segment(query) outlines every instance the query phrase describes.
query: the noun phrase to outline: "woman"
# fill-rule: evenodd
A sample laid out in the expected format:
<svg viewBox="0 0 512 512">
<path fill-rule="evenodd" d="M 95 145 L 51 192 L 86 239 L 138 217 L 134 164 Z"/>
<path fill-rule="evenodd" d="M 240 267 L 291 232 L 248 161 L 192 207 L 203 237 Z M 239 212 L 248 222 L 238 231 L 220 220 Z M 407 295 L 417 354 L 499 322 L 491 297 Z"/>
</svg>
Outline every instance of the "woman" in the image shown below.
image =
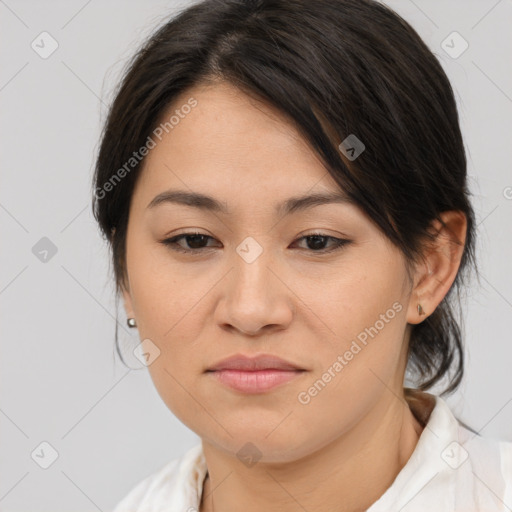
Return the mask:
<svg viewBox="0 0 512 512">
<path fill-rule="evenodd" d="M 201 443 L 139 483 L 118 505 L 114 512 L 152 510 L 218 512 L 243 511 L 497 511 L 512 509 L 512 443 L 483 438 L 457 421 L 441 396 L 425 392 L 435 385 L 444 385 L 444 393 L 454 392 L 463 377 L 463 350 L 460 328 L 454 317 L 454 292 L 460 290 L 475 262 L 475 218 L 466 181 L 466 160 L 452 88 L 438 61 L 413 29 L 387 6 L 368 0 L 264 0 L 258 1 L 206 0 L 184 10 L 155 33 L 134 58 L 120 86 L 106 122 L 96 166 L 94 212 L 103 233 L 111 245 L 117 290 L 122 295 L 130 326 L 139 330 L 141 356 L 163 401 L 178 418 L 201 438 Z M 414 388 L 404 387 L 406 370 L 416 379 Z"/>
</svg>

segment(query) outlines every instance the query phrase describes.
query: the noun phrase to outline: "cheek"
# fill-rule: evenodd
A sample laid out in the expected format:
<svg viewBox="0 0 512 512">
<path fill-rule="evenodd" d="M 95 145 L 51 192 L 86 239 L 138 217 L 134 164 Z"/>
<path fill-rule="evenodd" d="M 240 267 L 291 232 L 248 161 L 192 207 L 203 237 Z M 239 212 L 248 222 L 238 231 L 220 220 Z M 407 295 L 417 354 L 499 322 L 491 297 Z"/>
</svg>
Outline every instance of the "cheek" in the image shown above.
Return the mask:
<svg viewBox="0 0 512 512">
<path fill-rule="evenodd" d="M 135 312 L 141 320 L 139 332 L 143 331 L 145 337 L 160 339 L 166 343 L 172 338 L 174 332 L 180 329 L 180 324 L 189 314 L 197 316 L 196 306 L 206 294 L 213 283 L 212 278 L 208 273 L 206 267 L 180 264 L 167 253 L 165 247 L 161 247 L 153 240 L 146 240 L 142 243 L 134 243 L 129 249 L 128 270 L 132 292 L 132 298 Z"/>
<path fill-rule="evenodd" d="M 329 329 L 322 328 L 327 334 L 322 343 L 315 339 L 309 348 L 316 356 L 317 366 L 311 380 L 312 385 L 318 380 L 318 385 L 305 394 L 305 401 L 316 402 L 318 409 L 314 414 L 321 414 L 322 407 L 327 407 L 329 402 L 334 403 L 359 397 L 359 406 L 366 398 L 370 400 L 385 388 L 385 383 L 390 383 L 398 373 L 403 346 L 406 323 L 406 298 L 402 292 L 402 270 L 396 259 L 382 266 L 361 262 L 366 271 L 357 271 L 356 265 L 336 273 L 337 279 L 321 290 L 311 282 L 304 290 L 305 302 L 321 321 L 308 327 L 313 331 L 324 325 Z"/>
<path fill-rule="evenodd" d="M 357 315 L 337 314 L 337 323 L 332 316 L 335 331 L 340 334 L 328 349 L 320 350 L 311 348 L 317 362 L 315 371 L 305 379 L 286 409 L 293 409 L 294 425 L 288 432 L 283 431 L 283 439 L 275 438 L 277 445 L 287 437 L 295 444 L 296 456 L 301 450 L 308 451 L 321 448 L 341 434 L 348 431 L 364 418 L 378 403 L 384 395 L 393 393 L 394 383 L 401 372 L 400 359 L 405 321 L 405 310 L 399 301 L 393 303 L 383 300 L 385 307 L 381 308 L 379 300 L 375 299 L 374 304 L 369 304 Z M 317 432 L 315 437 L 308 436 L 303 432 Z"/>
<path fill-rule="evenodd" d="M 381 338 L 400 341 L 404 326 L 403 321 L 404 305 L 406 298 L 403 293 L 402 285 L 404 277 L 399 259 L 379 259 L 378 254 L 366 257 L 345 258 L 340 265 L 331 267 L 320 280 L 313 272 L 294 280 L 294 290 L 302 300 L 297 320 L 301 322 L 303 318 L 316 318 L 317 326 L 325 326 L 321 329 L 330 335 L 331 344 L 339 350 L 360 334 L 363 342 L 365 337 L 370 339 L 371 333 L 376 333 L 375 323 Z M 315 325 L 309 324 L 310 329 L 315 330 Z"/>
<path fill-rule="evenodd" d="M 201 320 L 206 314 L 204 297 L 216 280 L 210 275 L 193 272 L 185 266 L 177 268 L 161 249 L 151 249 L 149 245 L 135 244 L 130 248 L 128 263 L 133 306 L 138 325 L 138 330 L 141 340 L 150 339 L 160 352 L 157 358 L 147 367 L 154 384 L 166 406 L 182 421 L 188 425 L 187 419 L 205 411 L 190 398 L 196 384 L 195 380 L 202 371 L 201 348 L 197 345 L 202 339 L 200 334 L 202 327 Z"/>
<path fill-rule="evenodd" d="M 160 397 L 170 411 L 183 423 L 196 433 L 199 424 L 208 424 L 211 419 L 204 412 L 210 408 L 204 398 L 197 393 L 197 374 L 196 369 L 189 368 L 182 361 L 190 360 L 171 347 L 167 347 L 160 357 L 148 367 L 152 381 Z"/>
</svg>

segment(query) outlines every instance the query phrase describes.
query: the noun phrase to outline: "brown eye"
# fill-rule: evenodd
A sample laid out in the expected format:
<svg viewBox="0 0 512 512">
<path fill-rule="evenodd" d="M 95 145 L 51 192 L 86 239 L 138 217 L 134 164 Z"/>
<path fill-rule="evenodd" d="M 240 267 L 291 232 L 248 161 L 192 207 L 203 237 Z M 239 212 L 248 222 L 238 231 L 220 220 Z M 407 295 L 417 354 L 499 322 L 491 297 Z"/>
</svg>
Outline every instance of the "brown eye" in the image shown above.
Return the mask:
<svg viewBox="0 0 512 512">
<path fill-rule="evenodd" d="M 296 240 L 298 241 L 305 240 L 307 245 L 306 249 L 312 252 L 326 253 L 334 251 L 350 243 L 351 241 L 346 239 L 342 239 L 334 237 L 320 233 L 314 233 L 302 237 Z M 331 241 L 331 247 L 324 247 L 328 241 Z"/>
<path fill-rule="evenodd" d="M 206 249 L 212 248 L 212 246 L 207 246 L 208 240 L 216 240 L 212 237 L 201 233 L 184 233 L 161 241 L 161 243 L 176 251 L 188 253 L 198 253 Z M 306 240 L 306 245 L 305 249 L 314 253 L 329 253 L 341 248 L 351 242 L 351 240 L 338 238 L 320 233 L 314 233 L 299 238 L 294 242 Z M 331 241 L 330 247 L 325 245 Z M 179 242 L 184 241 L 185 246 Z"/>
<path fill-rule="evenodd" d="M 209 239 L 214 240 L 211 236 L 199 233 L 185 233 L 163 240 L 161 243 L 169 247 L 174 250 L 182 252 L 197 252 L 204 249 L 208 249 L 211 248 L 205 245 Z M 185 247 L 178 243 L 183 239 L 185 242 Z"/>
</svg>

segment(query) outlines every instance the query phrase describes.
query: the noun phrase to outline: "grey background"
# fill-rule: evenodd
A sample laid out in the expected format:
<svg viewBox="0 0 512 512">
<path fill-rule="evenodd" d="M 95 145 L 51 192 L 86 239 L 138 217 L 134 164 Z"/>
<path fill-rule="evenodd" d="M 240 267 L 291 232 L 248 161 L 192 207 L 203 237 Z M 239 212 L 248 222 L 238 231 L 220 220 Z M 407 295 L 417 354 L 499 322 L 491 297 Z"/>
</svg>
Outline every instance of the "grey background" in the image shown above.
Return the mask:
<svg viewBox="0 0 512 512">
<path fill-rule="evenodd" d="M 91 212 L 91 176 L 102 123 L 120 73 L 140 42 L 171 14 L 177 4 L 169 1 L 0 1 L 0 45 L 1 161 L 0 218 L 2 245 L 0 268 L 1 344 L 1 400 L 0 511 L 108 511 L 140 480 L 192 446 L 200 439 L 177 420 L 160 399 L 146 369 L 126 369 L 114 356 L 115 305 L 107 249 L 100 237 Z M 510 168 L 510 135 L 512 131 L 512 73 L 510 69 L 512 0 L 403 1 L 386 2 L 414 26 L 441 61 L 455 89 L 468 154 L 470 181 L 477 213 L 482 287 L 474 279 L 465 310 L 468 357 L 466 377 L 460 390 L 447 400 L 457 415 L 484 435 L 512 440 L 512 388 L 510 384 L 512 291 L 510 221 L 512 217 L 512 174 Z M 32 41 L 47 30 L 60 46 L 45 60 L 31 48 Z M 451 58 L 440 45 L 455 30 L 470 44 L 459 58 Z M 58 251 L 44 263 L 32 252 L 43 236 L 52 241 Z M 126 315 L 119 305 L 120 343 L 135 347 L 136 335 L 124 328 Z M 36 464 L 52 452 L 40 444 L 47 441 L 59 455 L 47 470 Z"/>
</svg>

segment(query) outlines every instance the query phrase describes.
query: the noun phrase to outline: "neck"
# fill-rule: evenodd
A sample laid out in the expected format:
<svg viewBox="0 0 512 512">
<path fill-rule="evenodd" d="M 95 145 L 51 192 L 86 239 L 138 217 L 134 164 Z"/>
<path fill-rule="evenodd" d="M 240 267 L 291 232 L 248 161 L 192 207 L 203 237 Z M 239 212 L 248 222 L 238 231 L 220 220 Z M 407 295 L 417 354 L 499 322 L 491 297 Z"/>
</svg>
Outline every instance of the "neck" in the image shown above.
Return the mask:
<svg viewBox="0 0 512 512">
<path fill-rule="evenodd" d="M 232 512 L 242 510 L 246 512 L 266 511 L 295 512 L 300 509 L 328 512 L 343 510 L 347 512 L 365 511 L 386 491 L 412 454 L 423 428 L 414 416 L 404 400 L 400 401 L 390 392 L 387 397 L 350 431 L 344 433 L 327 445 L 303 458 L 286 464 L 258 463 L 250 468 L 244 467 L 236 457 L 203 440 L 203 448 L 208 469 L 208 476 L 204 483 L 200 512 Z"/>
</svg>

